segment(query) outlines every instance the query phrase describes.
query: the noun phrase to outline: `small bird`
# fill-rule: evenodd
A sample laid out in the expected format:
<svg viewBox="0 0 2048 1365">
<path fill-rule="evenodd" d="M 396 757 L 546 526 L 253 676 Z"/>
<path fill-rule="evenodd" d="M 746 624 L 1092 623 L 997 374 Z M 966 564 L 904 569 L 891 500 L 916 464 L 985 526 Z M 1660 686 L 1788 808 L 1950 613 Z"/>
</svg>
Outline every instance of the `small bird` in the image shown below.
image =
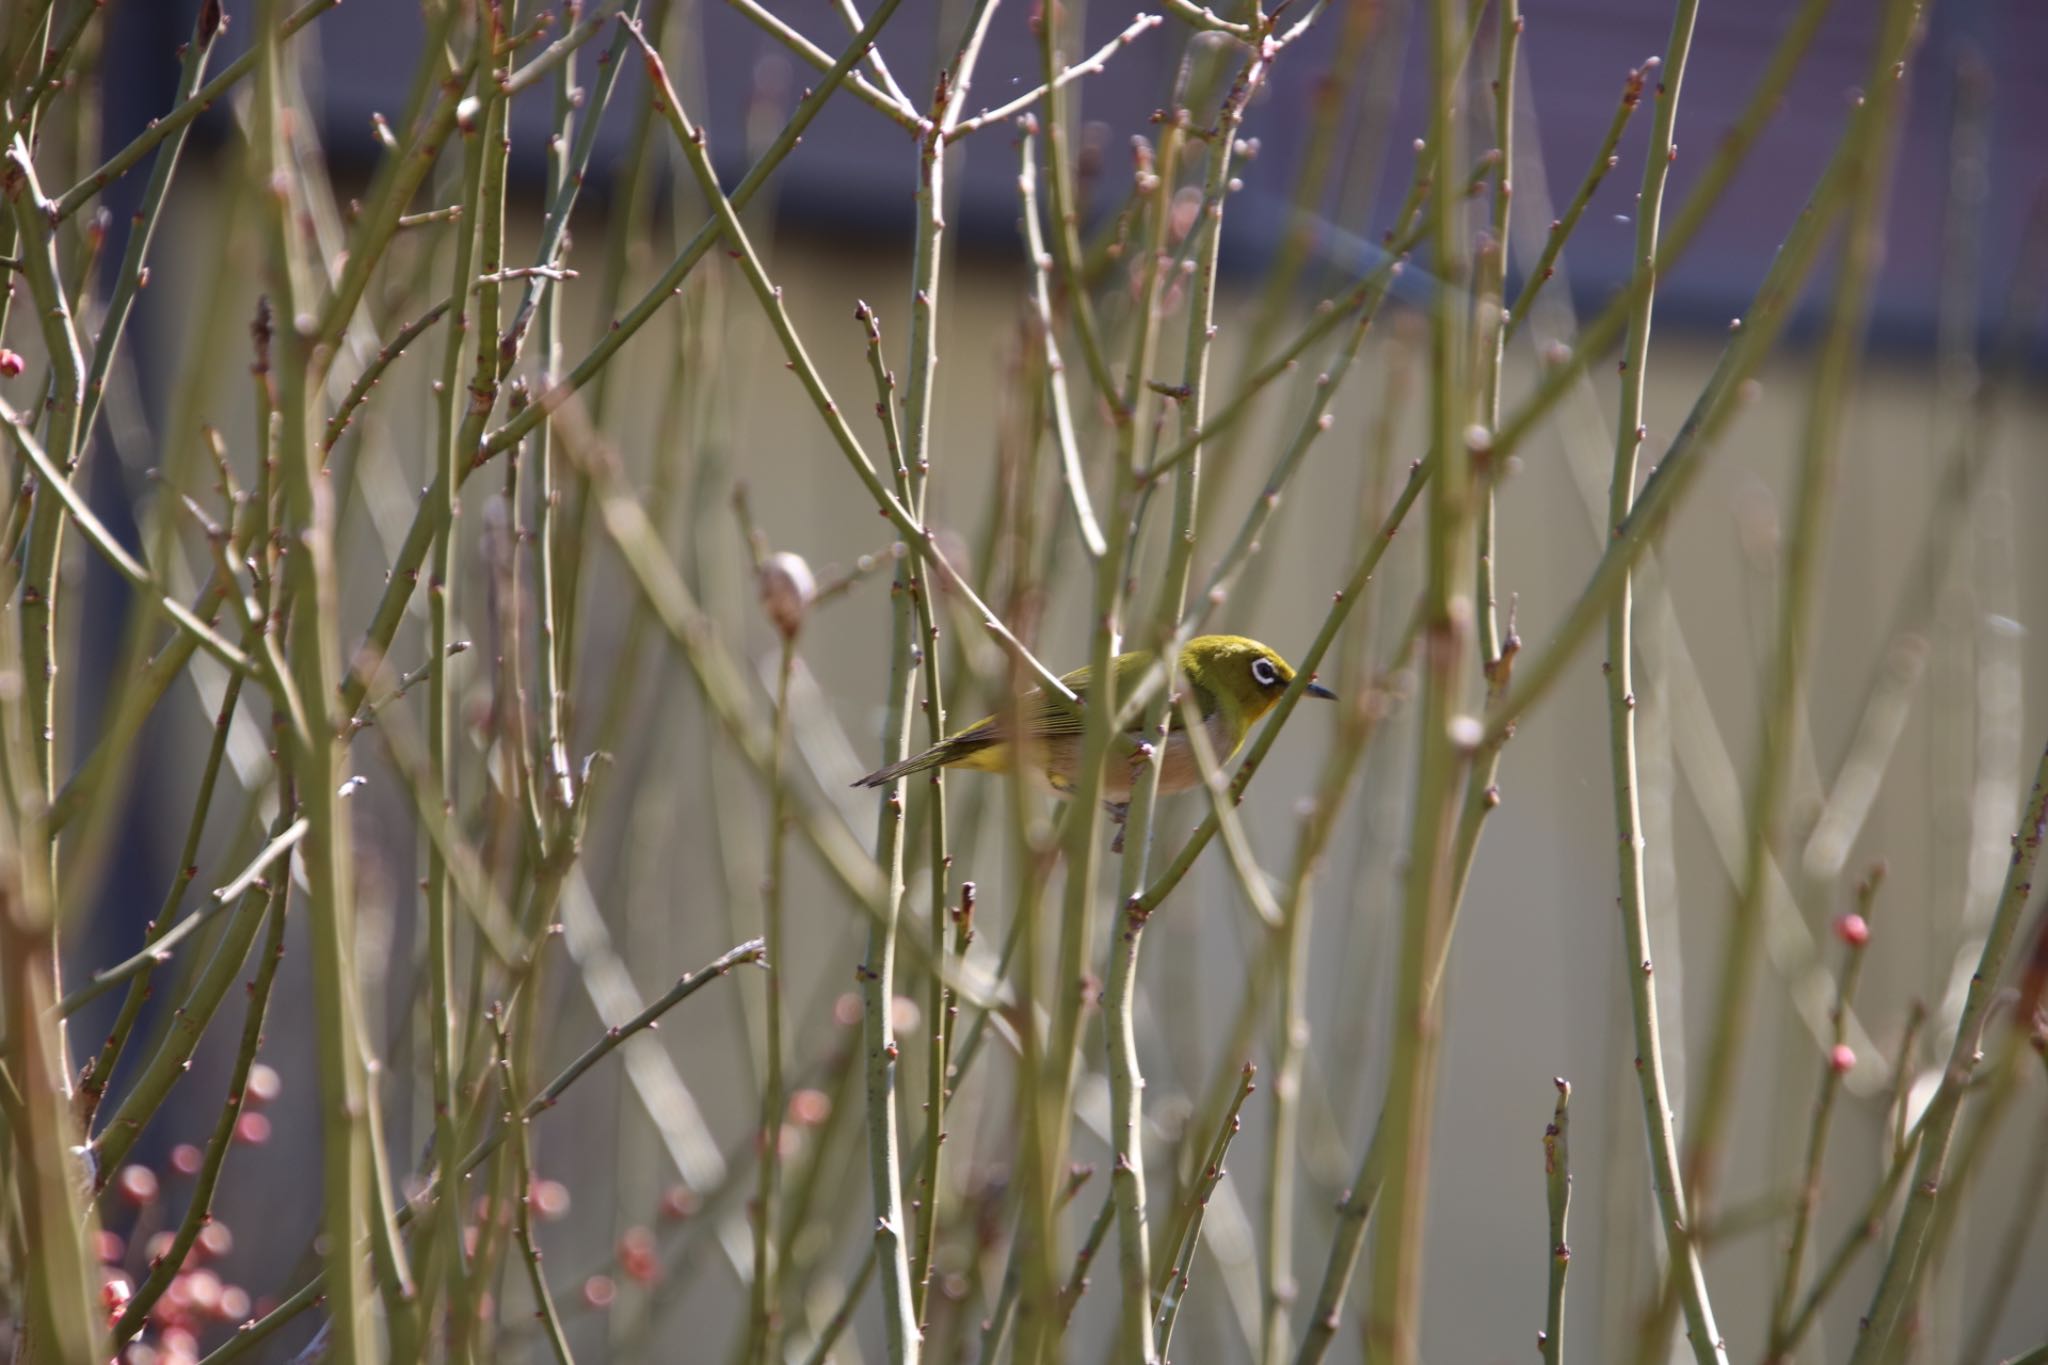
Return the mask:
<svg viewBox="0 0 2048 1365">
<path fill-rule="evenodd" d="M 1191 690 L 1190 698 L 1218 764 L 1236 752 L 1258 720 L 1277 702 L 1295 676 L 1292 667 L 1268 646 L 1238 635 L 1205 635 L 1189 640 L 1180 653 L 1178 670 Z M 1075 788 L 1083 743 L 1083 718 L 1065 709 L 1038 688 L 1020 698 L 1025 734 L 1024 765 L 1063 795 Z M 861 777 L 854 785 L 876 788 L 908 774 L 943 766 L 1003 771 L 1011 764 L 1010 711 L 983 718 L 919 754 Z M 1161 762 L 1159 789 L 1162 794 L 1185 791 L 1201 783 L 1201 769 L 1185 726 L 1183 708 L 1173 709 Z M 1103 774 L 1102 795 L 1113 817 L 1121 819 L 1146 756 L 1134 753 L 1127 765 L 1111 761 Z M 1113 662 L 1119 699 L 1129 695 L 1154 661 L 1152 650 L 1119 654 Z M 1084 666 L 1061 679 L 1082 703 L 1087 701 L 1092 669 Z M 1330 700 L 1336 694 L 1311 680 L 1307 694 Z"/>
</svg>

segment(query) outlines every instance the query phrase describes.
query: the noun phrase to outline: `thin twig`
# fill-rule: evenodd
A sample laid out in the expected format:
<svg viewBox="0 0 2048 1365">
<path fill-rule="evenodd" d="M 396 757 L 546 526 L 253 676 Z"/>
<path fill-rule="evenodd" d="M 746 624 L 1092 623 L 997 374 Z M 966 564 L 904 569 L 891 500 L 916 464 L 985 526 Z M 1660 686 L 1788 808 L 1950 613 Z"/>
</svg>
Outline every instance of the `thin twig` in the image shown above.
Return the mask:
<svg viewBox="0 0 2048 1365">
<path fill-rule="evenodd" d="M 781 42 L 800 58 L 821 71 L 830 70 L 834 65 L 826 52 L 755 0 L 729 0 L 745 17 Z M 841 79 L 844 87 L 889 119 L 914 134 L 920 134 L 925 121 L 910 103 L 901 102 L 850 69 Z M 874 44 L 871 34 L 865 41 L 856 38 L 856 52 L 864 57 Z M 876 12 L 886 12 L 886 5 Z"/>
<path fill-rule="evenodd" d="M 947 142 L 956 141 L 990 124 L 1022 114 L 1045 98 L 1049 90 L 1056 90 L 1083 76 L 1099 73 L 1115 53 L 1164 21 L 1159 16 L 1141 12 L 1126 28 L 1090 57 L 1064 68 L 1049 84 L 1043 83 L 1015 99 L 958 122 L 947 131 Z M 1034 256 L 1042 254 L 1034 249 Z M 1027 151 L 1027 164 L 1031 154 Z"/>
<path fill-rule="evenodd" d="M 515 1231 L 544 1336 L 558 1365 L 573 1365 L 573 1355 L 545 1275 L 533 1227 L 532 1194 L 536 1180 L 530 1141 L 530 1119 L 512 1116 L 519 1105 L 520 1088 L 503 1017 L 501 1013 L 494 1018 L 505 1112 L 501 1125 L 514 1135 L 513 1175 L 517 1191 L 513 1199 Z"/>
<path fill-rule="evenodd" d="M 185 128 L 178 129 L 161 145 L 133 222 L 105 314 L 94 343 L 91 367 L 86 383 L 80 425 L 81 441 L 89 440 L 107 380 L 139 292 L 149 282 L 148 254 L 185 142 Z M 181 102 L 195 96 L 217 36 L 225 25 L 219 2 L 200 4 L 191 39 L 185 44 L 177 93 Z M 96 10 L 98 6 L 80 6 L 81 19 Z"/>
<path fill-rule="evenodd" d="M 2044 750 L 2014 841 L 2011 863 L 1958 1019 L 1951 1052 L 1919 1125 L 1923 1132 L 1909 1196 L 1850 1364 L 1869 1365 L 1882 1358 L 1908 1309 L 1917 1299 L 1919 1285 L 1928 1268 L 1923 1249 L 1940 1195 L 1962 1102 L 1976 1068 L 1983 1027 L 2032 886 L 2034 868 L 2048 832 L 2048 748 Z"/>
<path fill-rule="evenodd" d="M 1844 169 L 1847 204 L 1842 256 L 1799 449 L 1802 453 L 1785 551 L 1771 669 L 1760 708 L 1764 717 L 1757 759 L 1744 809 L 1749 823 L 1744 862 L 1724 941 L 1708 1057 L 1688 1127 L 1686 1203 L 1696 1218 L 1711 1211 L 1725 1135 L 1735 1112 L 1740 1060 L 1755 1011 L 1750 999 L 1757 970 L 1770 851 L 1777 839 L 1807 701 L 1813 613 L 1818 593 L 1820 555 L 1851 398 L 1855 368 L 1871 308 L 1881 254 L 1882 226 L 1903 78 L 1891 65 L 1909 46 L 1918 18 L 1918 0 L 1895 0 L 1887 6 L 1858 135 Z"/>
<path fill-rule="evenodd" d="M 693 972 L 683 974 L 670 989 L 625 1023 L 611 1028 L 559 1074 L 541 1092 L 518 1109 L 511 1122 L 501 1124 L 477 1144 L 453 1168 L 465 1176 L 482 1166 L 505 1142 L 515 1122 L 530 1120 L 556 1104 L 576 1080 L 633 1036 L 656 1025 L 663 1014 L 736 967 L 765 960 L 766 944 L 757 938 L 738 945 Z M 242 1329 L 203 1360 L 202 1365 L 226 1365 L 258 1347 L 300 1313 L 322 1299 L 327 1277 L 323 1270 L 280 1303 L 275 1309 Z M 409 1204 L 399 1211 L 398 1222 L 402 1229 L 416 1221 L 418 1205 Z"/>
<path fill-rule="evenodd" d="M 188 1072 L 190 1061 L 207 1027 L 232 988 L 266 915 L 269 887 L 252 883 L 225 927 L 206 966 L 176 1007 L 162 1042 L 91 1144 L 102 1194 L 147 1125 L 163 1112 L 164 1100 Z M 273 822 L 272 837 L 280 837 L 295 820 L 288 808 Z M 202 922 L 196 914 L 187 924 Z"/>
<path fill-rule="evenodd" d="M 1689 1208 L 1689 1189 L 1682 1178 L 1651 955 L 1634 690 L 1634 614 L 1631 583 L 1624 577 L 1607 610 L 1605 682 L 1624 947 L 1623 968 L 1628 987 L 1639 1096 L 1662 1234 L 1686 1323 L 1689 1347 L 1698 1365 L 1727 1365 L 1727 1353 L 1712 1307 Z M 1697 0 L 1679 0 L 1655 95 L 1653 124 L 1638 201 L 1633 261 L 1651 261 L 1659 251 L 1663 196 L 1675 150 L 1676 111 L 1698 10 Z M 1644 382 L 1655 299 L 1653 289 L 1637 294 L 1629 310 L 1615 451 L 1609 485 L 1608 529 L 1616 538 L 1635 507 L 1638 462 L 1644 437 Z"/>
<path fill-rule="evenodd" d="M 1534 304 L 1544 285 L 1554 276 L 1556 263 L 1563 248 L 1607 174 L 1618 162 L 1616 150 L 1630 119 L 1639 106 L 1647 77 L 1661 62 L 1661 58 L 1629 71 L 1620 100 L 1600 145 L 1565 213 L 1552 223 L 1536 263 L 1529 270 L 1503 324 L 1503 343 L 1510 341 L 1533 310 Z"/>
<path fill-rule="evenodd" d="M 1569 1168 L 1568 1113 L 1571 1085 L 1561 1077 L 1555 1081 L 1558 1097 L 1552 1120 L 1543 1137 L 1549 1226 L 1549 1271 L 1545 1330 L 1539 1334 L 1539 1348 L 1544 1365 L 1560 1365 L 1564 1358 L 1564 1312 L 1566 1280 L 1571 1254 L 1566 1234 L 1572 1182 Z"/>
<path fill-rule="evenodd" d="M 868 1283 L 873 1279 L 880 1255 L 871 1249 L 862 1256 L 861 1267 L 847 1287 L 840 1306 L 819 1335 L 806 1359 L 806 1365 L 828 1365 L 833 1347 L 848 1327 L 859 1308 Z"/>
<path fill-rule="evenodd" d="M 270 865 L 298 844 L 310 827 L 307 821 L 301 817 L 270 840 L 242 872 L 228 883 L 211 893 L 215 903 L 225 905 L 250 888 Z"/>
<path fill-rule="evenodd" d="M 53 221 L 61 224 L 168 138 L 178 134 L 219 100 L 229 89 L 256 68 L 260 54 L 253 47 L 196 92 L 150 122 L 131 142 L 62 194 L 52 207 Z M 283 19 L 278 28 L 280 40 L 293 36 L 323 13 L 339 4 L 341 0 L 313 0 Z"/>
<path fill-rule="evenodd" d="M 1869 919 L 1885 869 L 1882 863 L 1875 866 L 1857 889 L 1858 911 L 1853 924 L 1845 919 L 1839 931 L 1847 945 L 1833 1012 L 1834 1030 L 1831 1050 L 1824 1063 L 1809 1130 L 1803 1180 L 1784 1268 L 1773 1306 L 1767 1360 L 1783 1359 L 1788 1347 L 1785 1342 L 1805 1268 L 1806 1253 L 1821 1198 L 1821 1180 L 1831 1121 L 1843 1073 L 1855 1059 L 1846 1042 L 1848 1017 L 1865 960 Z"/>
<path fill-rule="evenodd" d="M 370 1239 L 369 1209 L 383 1205 L 373 1192 L 358 979 L 354 969 L 355 917 L 350 823 L 338 793 L 345 765 L 334 741 L 339 597 L 333 546 L 334 515 L 312 426 L 316 364 L 311 338 L 298 330 L 305 266 L 289 200 L 266 191 L 291 175 L 285 139 L 282 2 L 263 5 L 255 46 L 258 74 L 254 105 L 253 167 L 268 200 L 264 217 L 268 280 L 278 315 L 287 322 L 277 333 L 273 375 L 277 424 L 275 453 L 285 517 L 279 528 L 295 547 L 283 566 L 296 618 L 290 640 L 290 673 L 272 678 L 273 705 L 290 718 L 288 737 L 303 814 L 310 824 L 300 855 L 308 884 L 314 1026 L 322 1133 L 322 1175 L 327 1293 L 337 1359 L 373 1353 L 377 1338 L 366 1266 L 357 1251 Z"/>
<path fill-rule="evenodd" d="M 1070 1322 L 1072 1314 L 1090 1283 L 1089 1271 L 1115 1217 L 1116 1203 L 1113 1194 L 1105 1196 L 1077 1252 L 1073 1269 L 1060 1296 L 1062 1322 Z"/>
<path fill-rule="evenodd" d="M 444 315 L 451 305 L 452 300 L 443 300 L 401 328 L 364 369 L 354 382 L 326 424 L 324 447 L 330 451 L 351 424 L 355 413 L 387 369 L 415 339 Z"/>
<path fill-rule="evenodd" d="M 1193 1257 L 1200 1240 L 1203 1219 L 1211 1195 L 1225 1173 L 1224 1161 L 1234 1136 L 1241 1130 L 1240 1111 L 1255 1087 L 1256 1068 L 1247 1062 L 1240 1073 L 1240 1085 L 1210 1146 L 1200 1174 L 1176 1215 L 1174 1230 L 1166 1244 L 1174 1249 L 1161 1287 L 1155 1292 L 1153 1305 L 1160 1356 L 1164 1358 L 1188 1288 Z"/>
<path fill-rule="evenodd" d="M 168 1249 L 155 1258 L 149 1278 L 139 1286 L 111 1330 L 116 1351 L 144 1328 L 152 1308 L 186 1266 L 187 1255 L 203 1230 L 212 1220 L 212 1202 L 223 1166 L 247 1098 L 248 1077 L 261 1043 L 267 1005 L 283 953 L 290 877 L 284 874 L 268 890 L 266 916 L 269 927 L 250 986 L 242 1033 L 221 1113 L 204 1150 L 185 1213 Z"/>
<path fill-rule="evenodd" d="M 1037 321 L 1036 338 L 1042 347 L 1053 432 L 1060 455 L 1065 489 L 1085 551 L 1095 559 L 1105 553 L 1105 541 L 1091 502 L 1074 422 L 1065 368 L 1058 345 L 1050 288 L 1052 259 L 1045 246 L 1036 193 L 1035 120 L 1023 120 L 1020 147 L 1019 185 L 1027 249 L 1032 265 L 1032 300 Z"/>
<path fill-rule="evenodd" d="M 1374 533 L 1344 586 L 1335 595 L 1334 604 L 1311 646 L 1298 663 L 1295 679 L 1281 697 L 1240 763 L 1231 787 L 1232 800 L 1241 798 L 1311 680 L 1351 610 L 1372 577 L 1398 529 L 1423 490 L 1431 465 L 1420 461 L 1410 468 L 1409 478 L 1383 522 Z M 1206 845 L 1220 829 L 1220 819 L 1212 812 L 1187 840 L 1164 871 L 1154 878 L 1138 898 L 1138 907 L 1149 911 L 1157 908 L 1185 876 Z"/>
<path fill-rule="evenodd" d="M 1876 1241 L 1883 1231 L 1884 1218 L 1913 1167 L 1922 1137 L 1922 1125 L 1916 1124 L 1901 1137 L 1883 1176 L 1856 1217 L 1851 1220 L 1836 1246 L 1821 1267 L 1782 1336 L 1782 1351 L 1795 1350 L 1864 1247 Z"/>
</svg>

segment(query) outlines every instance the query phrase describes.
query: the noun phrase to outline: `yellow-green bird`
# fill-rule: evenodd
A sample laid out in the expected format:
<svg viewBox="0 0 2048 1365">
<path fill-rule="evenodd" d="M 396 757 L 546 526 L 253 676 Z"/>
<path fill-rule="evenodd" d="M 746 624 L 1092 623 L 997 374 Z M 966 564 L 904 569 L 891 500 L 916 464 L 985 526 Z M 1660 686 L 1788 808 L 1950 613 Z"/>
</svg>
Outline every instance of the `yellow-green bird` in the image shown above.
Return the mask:
<svg viewBox="0 0 2048 1365">
<path fill-rule="evenodd" d="M 1179 672 L 1191 690 L 1189 699 L 1218 763 L 1235 753 L 1258 720 L 1275 704 L 1295 677 L 1293 668 L 1268 645 L 1237 635 L 1205 635 L 1189 640 L 1179 655 Z M 1026 770 L 1040 774 L 1057 792 L 1070 792 L 1076 784 L 1083 741 L 1083 719 L 1037 688 L 1021 698 Z M 981 719 L 921 753 L 861 777 L 854 785 L 876 787 L 908 774 L 943 766 L 1002 772 L 1011 766 L 1011 711 Z M 1162 794 L 1188 790 L 1201 782 L 1201 769 L 1185 726 L 1184 709 L 1175 707 L 1162 756 L 1159 789 Z M 1103 775 L 1102 798 L 1116 813 L 1128 802 L 1135 778 L 1142 770 L 1143 755 L 1133 755 L 1128 765 L 1110 761 Z M 1154 662 L 1152 650 L 1119 654 L 1114 661 L 1117 698 L 1127 698 Z M 1085 704 L 1093 669 L 1084 667 L 1064 676 L 1062 682 Z M 1311 680 L 1307 694 L 1329 700 L 1336 694 Z"/>
</svg>

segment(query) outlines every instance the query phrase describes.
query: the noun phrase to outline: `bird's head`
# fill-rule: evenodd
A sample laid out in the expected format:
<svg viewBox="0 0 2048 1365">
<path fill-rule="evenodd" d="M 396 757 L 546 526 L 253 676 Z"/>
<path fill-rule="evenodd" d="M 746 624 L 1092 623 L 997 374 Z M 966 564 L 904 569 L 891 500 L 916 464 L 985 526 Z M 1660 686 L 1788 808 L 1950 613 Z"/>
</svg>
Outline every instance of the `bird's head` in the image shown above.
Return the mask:
<svg viewBox="0 0 2048 1365">
<path fill-rule="evenodd" d="M 1256 641 L 1241 636 L 1207 635 L 1190 640 L 1181 652 L 1179 668 L 1192 684 L 1210 694 L 1242 726 L 1247 728 L 1269 710 L 1295 678 L 1294 669 L 1274 650 Z M 1330 700 L 1336 694 L 1311 680 L 1305 690 L 1310 695 Z"/>
</svg>

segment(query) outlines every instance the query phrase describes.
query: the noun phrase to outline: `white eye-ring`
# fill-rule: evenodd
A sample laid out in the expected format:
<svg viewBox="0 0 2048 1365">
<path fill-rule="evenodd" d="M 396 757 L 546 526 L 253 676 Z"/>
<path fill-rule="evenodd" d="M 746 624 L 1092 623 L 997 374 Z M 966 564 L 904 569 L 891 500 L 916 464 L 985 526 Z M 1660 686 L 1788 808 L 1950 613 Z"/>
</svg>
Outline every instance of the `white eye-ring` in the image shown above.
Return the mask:
<svg viewBox="0 0 2048 1365">
<path fill-rule="evenodd" d="M 1277 685 L 1279 681 L 1278 674 L 1270 661 L 1265 658 L 1257 658 L 1252 662 L 1251 669 L 1254 682 L 1263 687 L 1269 687 Z"/>
</svg>

